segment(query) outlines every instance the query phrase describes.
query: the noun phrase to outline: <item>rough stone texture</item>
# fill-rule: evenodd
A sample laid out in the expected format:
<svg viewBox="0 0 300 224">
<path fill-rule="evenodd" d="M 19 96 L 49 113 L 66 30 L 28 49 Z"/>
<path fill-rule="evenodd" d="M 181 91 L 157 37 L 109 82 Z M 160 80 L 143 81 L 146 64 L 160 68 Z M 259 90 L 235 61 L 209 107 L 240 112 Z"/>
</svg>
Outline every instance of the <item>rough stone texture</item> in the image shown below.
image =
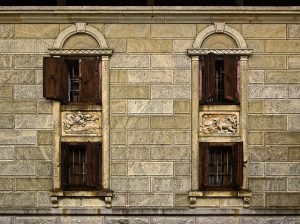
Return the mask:
<svg viewBox="0 0 300 224">
<path fill-rule="evenodd" d="M 52 102 L 47 100 L 47 101 L 42 100 L 38 100 L 37 103 L 37 108 L 38 114 L 51 114 L 52 112 Z"/>
<path fill-rule="evenodd" d="M 113 114 L 121 114 L 126 112 L 126 103 L 125 101 L 121 101 L 113 100 L 111 101 L 110 102 L 110 112 Z"/>
<path fill-rule="evenodd" d="M 39 216 L 41 217 L 16 217 L 15 222 L 15 224 L 33 224 L 37 223 L 42 224 L 50 224 L 57 223 L 57 219 L 59 218 L 55 217 L 43 217 Z"/>
<path fill-rule="evenodd" d="M 185 53 L 187 49 L 191 49 L 194 41 L 193 39 L 189 40 L 186 39 L 182 40 L 173 40 L 173 51 L 176 53 Z"/>
<path fill-rule="evenodd" d="M 300 194 L 294 193 L 268 193 L 270 194 L 266 194 L 266 205 L 272 207 L 299 207 L 300 205 Z"/>
<path fill-rule="evenodd" d="M 131 83 L 144 83 L 155 84 L 172 83 L 172 80 L 173 74 L 171 70 L 162 70 L 164 71 L 158 70 L 129 70 L 128 73 L 128 82 Z"/>
<path fill-rule="evenodd" d="M 250 57 L 249 58 L 249 68 L 266 69 L 285 69 L 286 67 L 286 56 L 280 55 L 254 55 Z"/>
<path fill-rule="evenodd" d="M 12 115 L 0 115 L 0 128 L 3 129 L 9 129 L 13 128 L 13 119 Z"/>
<path fill-rule="evenodd" d="M 35 207 L 36 195 L 31 192 L 17 192 L 13 193 L 0 193 L 0 207 L 12 207 L 17 209 L 18 208 L 31 208 Z M 15 223 L 23 223 L 21 222 L 17 222 L 17 220 L 15 220 Z M 37 222 L 32 222 L 35 223 Z"/>
<path fill-rule="evenodd" d="M 111 166 L 110 174 L 113 176 L 125 176 L 127 173 L 126 163 L 118 162 L 120 163 L 114 162 L 112 162 L 110 168 Z"/>
<path fill-rule="evenodd" d="M 287 117 L 282 115 L 250 115 L 248 118 L 248 128 L 251 129 L 255 129 L 260 130 L 262 129 L 285 130 L 287 129 Z"/>
<path fill-rule="evenodd" d="M 107 39 L 107 43 L 109 47 L 110 48 L 114 49 L 114 52 L 118 53 L 122 53 L 126 52 L 126 39 Z"/>
<path fill-rule="evenodd" d="M 17 99 L 32 99 L 41 98 L 43 97 L 43 93 L 42 86 L 38 85 L 15 85 L 14 88 L 14 98 Z"/>
<path fill-rule="evenodd" d="M 300 61 L 299 63 L 300 56 L 296 55 L 291 55 L 287 57 L 288 59 L 288 69 L 299 69 L 300 67 Z"/>
<path fill-rule="evenodd" d="M 164 160 L 162 161 L 169 160 L 187 160 L 191 158 L 191 154 L 190 147 L 188 146 L 171 146 L 173 147 L 168 146 L 164 147 L 165 146 L 154 146 L 152 147 L 151 148 L 151 159 L 154 160 Z"/>
<path fill-rule="evenodd" d="M 157 177 L 153 177 L 151 181 L 151 186 L 152 192 L 173 192 L 178 193 L 187 192 L 190 190 L 191 186 L 191 178 L 189 177 L 179 177 L 175 178 Z"/>
<path fill-rule="evenodd" d="M 110 83 L 126 83 L 127 79 L 127 71 L 123 70 L 111 70 L 110 73 Z"/>
<path fill-rule="evenodd" d="M 191 71 L 189 70 L 174 70 L 174 83 L 177 84 L 190 84 L 191 82 Z"/>
<path fill-rule="evenodd" d="M 265 41 L 263 40 L 247 40 L 247 42 L 248 48 L 253 49 L 253 52 L 256 53 L 263 53 L 265 50 Z"/>
<path fill-rule="evenodd" d="M 287 161 L 288 157 L 288 151 L 286 147 L 282 146 L 276 146 L 278 145 L 274 146 L 263 146 L 251 147 L 249 148 L 250 160 L 253 161 L 261 161 L 259 162 L 268 161 Z"/>
<path fill-rule="evenodd" d="M 38 161 L 36 164 L 36 176 L 48 177 L 52 177 L 53 175 L 53 165 L 52 161 Z"/>
<path fill-rule="evenodd" d="M 268 85 L 270 86 L 264 85 L 251 85 L 248 87 L 249 93 L 249 98 L 263 98 L 267 99 L 278 98 L 286 98 L 287 94 L 286 86 L 280 86 L 282 85 L 274 86 Z"/>
<path fill-rule="evenodd" d="M 252 193 L 252 194 L 250 202 L 250 206 L 253 207 L 265 207 L 265 194 L 261 193 Z"/>
<path fill-rule="evenodd" d="M 43 57 L 36 55 L 16 55 L 15 58 L 15 67 L 18 68 L 38 68 L 42 67 L 42 59 Z"/>
<path fill-rule="evenodd" d="M 291 98 L 299 99 L 300 97 L 300 85 L 291 85 L 290 87 L 289 85 L 288 92 L 288 97 Z"/>
<path fill-rule="evenodd" d="M 5 53 L 14 52 L 15 50 L 15 42 L 13 40 L 7 39 L 1 40 L 0 38 L 0 51 L 4 53 L 5 51 Z"/>
<path fill-rule="evenodd" d="M 96 224 L 102 224 L 103 222 L 103 218 L 105 217 L 100 217 L 86 216 L 82 217 L 78 216 L 75 216 L 71 217 L 60 217 L 60 224 L 79 224 L 83 223 Z"/>
<path fill-rule="evenodd" d="M 12 146 L 1 146 L 0 149 L 0 160 L 14 160 L 15 158 L 15 154 L 14 147 Z"/>
<path fill-rule="evenodd" d="M 205 224 L 203 223 L 208 224 L 233 224 L 237 223 L 238 219 L 237 217 L 231 217 L 221 216 L 219 217 L 196 217 L 196 224 Z"/>
<path fill-rule="evenodd" d="M 110 123 L 110 127 L 113 129 L 149 129 L 149 119 L 148 117 L 136 116 L 111 116 Z"/>
<path fill-rule="evenodd" d="M 132 207 L 169 207 L 173 206 L 173 195 L 171 194 L 129 194 L 129 206 Z"/>
<path fill-rule="evenodd" d="M 291 131 L 300 131 L 300 116 L 298 115 L 291 115 L 289 116 L 288 117 L 288 130 Z"/>
<path fill-rule="evenodd" d="M 300 100 L 273 100 L 271 101 L 266 101 L 265 104 L 265 109 L 266 113 L 272 113 L 272 114 L 276 113 L 281 114 L 289 114 L 300 113 L 300 109 L 299 104 L 300 106 Z"/>
<path fill-rule="evenodd" d="M 38 145 L 48 145 L 53 144 L 53 135 L 52 131 L 38 131 L 37 134 L 37 141 Z"/>
<path fill-rule="evenodd" d="M 52 188 L 52 179 L 38 178 L 16 178 L 16 190 L 22 191 L 29 191 L 44 190 L 42 191 L 51 190 Z"/>
<path fill-rule="evenodd" d="M 126 144 L 126 132 L 116 131 L 114 131 L 110 133 L 110 140 L 111 144 Z"/>
<path fill-rule="evenodd" d="M 14 51 L 20 53 L 18 52 L 27 53 L 34 53 L 36 50 L 36 40 L 32 39 L 16 39 L 14 42 L 14 47 L 15 47 Z"/>
<path fill-rule="evenodd" d="M 299 185 L 300 187 L 300 178 L 288 178 L 288 185 L 287 183 L 288 187 L 288 191 L 292 191 L 299 192 L 300 190 Z"/>
<path fill-rule="evenodd" d="M 151 27 L 151 36 L 154 37 L 172 38 L 173 37 L 196 37 L 196 26 L 192 24 L 152 24 Z"/>
<path fill-rule="evenodd" d="M 286 53 L 296 53 L 300 52 L 300 40 L 266 40 L 266 44 L 265 49 L 266 52 Z"/>
<path fill-rule="evenodd" d="M 162 86 L 157 86 L 153 85 L 155 86 L 151 86 L 151 98 L 154 99 L 190 99 L 191 97 L 191 91 L 190 86 L 166 86 L 168 85 Z"/>
<path fill-rule="evenodd" d="M 0 55 L 0 68 L 7 68 L 12 67 L 13 63 L 13 57 L 8 55 Z"/>
<path fill-rule="evenodd" d="M 171 100 L 129 100 L 128 103 L 128 113 L 131 114 L 172 114 L 173 112 L 173 101 Z"/>
<path fill-rule="evenodd" d="M 279 191 L 286 191 L 287 189 L 287 178 L 270 178 L 266 179 L 260 178 L 250 178 L 249 181 L 249 189 L 252 191 L 258 192 Z"/>
<path fill-rule="evenodd" d="M 18 129 L 48 129 L 52 128 L 52 123 L 53 123 L 52 119 L 52 115 L 15 115 L 15 128 Z"/>
<path fill-rule="evenodd" d="M 180 162 L 178 163 L 174 163 L 174 175 L 177 176 L 187 176 L 191 175 L 191 164 L 189 163 Z"/>
<path fill-rule="evenodd" d="M 11 145 L 30 144 L 36 144 L 36 132 L 34 131 L 24 131 L 6 130 L 0 130 L 0 145 Z"/>
<path fill-rule="evenodd" d="M 53 148 L 50 146 L 43 146 L 39 147 L 29 146 L 17 146 L 16 148 L 15 146 L 16 159 L 23 160 L 51 160 L 53 155 Z"/>
<path fill-rule="evenodd" d="M 191 66 L 191 62 L 189 57 L 185 55 L 151 55 L 151 68 L 190 68 Z"/>
<path fill-rule="evenodd" d="M 269 84 L 291 84 L 300 83 L 300 71 L 283 70 L 281 71 L 266 71 L 266 83 Z"/>
<path fill-rule="evenodd" d="M 147 217 L 134 217 L 136 218 L 129 217 L 122 217 L 117 216 L 119 217 L 106 217 L 105 220 L 105 224 L 148 224 L 149 222 L 149 218 Z"/>
<path fill-rule="evenodd" d="M 1 217 L 0 218 L 0 223 L 3 224 L 13 224 L 13 217 L 11 216 L 3 216 Z"/>
<path fill-rule="evenodd" d="M 3 191 L 13 191 L 15 188 L 15 183 L 13 182 L 15 182 L 13 178 L 1 178 L 0 181 L 0 190 Z"/>
<path fill-rule="evenodd" d="M 251 145 L 262 145 L 264 142 L 264 136 L 262 132 L 249 132 L 248 135 L 248 143 Z"/>
<path fill-rule="evenodd" d="M 12 98 L 13 93 L 12 92 L 12 86 L 6 85 L 7 86 L 1 85 L 0 86 L 0 98 Z"/>
<path fill-rule="evenodd" d="M 194 224 L 195 222 L 194 223 L 194 218 L 192 217 L 154 217 L 152 220 L 151 224 L 160 224 L 164 223 L 165 224 Z"/>
<path fill-rule="evenodd" d="M 298 175 L 300 171 L 300 163 L 295 162 L 293 163 L 266 163 L 266 171 L 265 171 L 267 176 L 272 176 L 289 175 Z"/>
<path fill-rule="evenodd" d="M 0 27 L 0 37 L 3 38 L 12 38 L 14 35 L 14 25 L 10 24 L 1 24 Z"/>
<path fill-rule="evenodd" d="M 134 191 L 141 192 L 150 192 L 150 178 L 146 178 L 143 177 L 139 178 L 112 178 L 111 183 L 112 190 L 117 191 L 123 191 L 136 192 Z"/>
<path fill-rule="evenodd" d="M 240 223 L 243 224 L 250 224 L 254 223 L 259 224 L 297 224 L 297 220 L 295 223 L 293 220 L 293 218 L 287 217 L 283 217 L 277 216 L 279 217 L 274 216 L 276 217 L 243 217 L 240 219 Z"/>
<path fill-rule="evenodd" d="M 112 206 L 115 207 L 126 207 L 127 205 L 127 194 L 120 193 L 114 192 L 114 196 L 112 202 Z"/>
<path fill-rule="evenodd" d="M 16 24 L 15 27 L 15 37 L 18 38 L 57 38 L 57 37 L 59 33 L 59 25 L 57 24 Z"/>
<path fill-rule="evenodd" d="M 285 38 L 286 36 L 286 25 L 284 24 L 243 24 L 242 27 L 242 35 L 246 38 Z"/>
<path fill-rule="evenodd" d="M 263 101 L 250 100 L 252 101 L 248 101 L 248 113 L 251 114 L 262 114 L 264 110 L 264 105 Z"/>
<path fill-rule="evenodd" d="M 264 176 L 264 163 L 256 163 L 253 162 L 249 163 L 249 176 Z"/>
<path fill-rule="evenodd" d="M 275 132 L 273 133 L 266 133 L 265 138 L 266 144 L 274 145 L 279 144 L 286 144 L 295 145 L 300 144 L 300 133 L 298 132 L 293 133 L 281 132 Z"/>
<path fill-rule="evenodd" d="M 10 176 L 21 175 L 26 176 L 31 175 L 35 175 L 35 162 L 29 161 L 0 161 L 0 175 L 7 176 L 7 175 Z"/>
<path fill-rule="evenodd" d="M 189 113 L 190 113 L 191 109 L 191 102 L 186 100 L 175 100 L 174 103 L 174 112 L 175 114 L 179 114 L 184 113 L 182 114 Z"/>
<path fill-rule="evenodd" d="M 36 53 L 47 53 L 49 48 L 52 48 L 54 43 L 54 39 L 36 39 L 36 43 L 35 50 L 36 48 Z"/>
<path fill-rule="evenodd" d="M 135 38 L 140 37 L 149 37 L 150 35 L 150 25 L 146 24 L 106 24 L 104 28 L 104 32 L 106 37 L 118 38 L 133 37 Z"/>
<path fill-rule="evenodd" d="M 23 100 L 21 101 L 0 101 L 0 113 L 36 113 L 36 102 L 34 101 L 27 101 Z"/>
<path fill-rule="evenodd" d="M 180 207 L 184 207 L 185 208 L 190 206 L 190 204 L 189 197 L 185 194 L 175 194 L 174 199 L 175 207 L 180 208 Z"/>
<path fill-rule="evenodd" d="M 136 53 L 137 52 L 143 52 L 156 53 L 154 52 L 163 53 L 168 53 L 172 52 L 172 40 L 161 40 L 157 39 L 153 40 L 147 39 L 140 39 L 136 38 L 134 39 L 128 39 L 127 42 L 127 51 L 130 52 Z"/>
<path fill-rule="evenodd" d="M 132 55 L 120 54 L 116 54 L 111 58 L 110 63 L 110 67 L 113 68 L 149 68 L 150 64 L 150 56 L 148 55 Z"/>
<path fill-rule="evenodd" d="M 0 83 L 11 84 L 34 84 L 35 82 L 35 77 L 36 75 L 34 70 L 0 70 Z M 0 57 L 0 68 L 1 66 L 1 55 Z"/>
<path fill-rule="evenodd" d="M 134 147 L 128 147 L 121 146 L 117 147 L 111 147 L 111 153 L 110 158 L 113 160 L 123 160 L 121 161 L 128 160 L 149 160 L 150 156 L 150 148 L 146 146 Z"/>
<path fill-rule="evenodd" d="M 150 121 L 150 125 L 151 129 L 190 129 L 191 123 L 191 121 L 190 116 L 151 116 Z"/>
<path fill-rule="evenodd" d="M 130 176 L 134 175 L 135 176 L 168 176 L 173 175 L 173 163 L 171 162 L 158 162 L 160 163 L 154 162 L 128 162 L 128 175 Z"/>
<path fill-rule="evenodd" d="M 110 89 L 110 94 L 111 99 L 149 99 L 150 97 L 150 90 L 148 86 L 111 86 Z"/>
<path fill-rule="evenodd" d="M 300 161 L 300 147 L 298 146 L 294 147 L 288 147 L 288 160 L 291 161 Z"/>
<path fill-rule="evenodd" d="M 300 38 L 300 25 L 298 24 L 289 24 L 287 25 L 288 31 L 288 38 Z"/>
<path fill-rule="evenodd" d="M 265 73 L 264 70 L 250 70 L 249 69 L 248 74 L 249 83 L 260 83 L 260 84 L 264 83 L 265 76 L 264 78 Z"/>
</svg>

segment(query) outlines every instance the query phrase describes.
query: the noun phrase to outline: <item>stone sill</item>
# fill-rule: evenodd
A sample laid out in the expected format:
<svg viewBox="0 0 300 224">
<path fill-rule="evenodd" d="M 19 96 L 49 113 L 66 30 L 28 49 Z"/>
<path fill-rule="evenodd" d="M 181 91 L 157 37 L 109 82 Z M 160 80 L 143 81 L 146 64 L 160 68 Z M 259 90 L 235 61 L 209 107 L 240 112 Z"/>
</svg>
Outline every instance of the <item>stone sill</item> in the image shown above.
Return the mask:
<svg viewBox="0 0 300 224">
<path fill-rule="evenodd" d="M 97 105 L 89 103 L 71 103 L 67 104 L 61 104 L 61 111 L 76 111 L 80 110 L 87 111 L 102 111 L 102 105 Z"/>
<path fill-rule="evenodd" d="M 218 111 L 223 112 L 232 111 L 236 111 L 236 112 L 240 111 L 240 105 L 199 105 L 199 111 Z"/>
</svg>

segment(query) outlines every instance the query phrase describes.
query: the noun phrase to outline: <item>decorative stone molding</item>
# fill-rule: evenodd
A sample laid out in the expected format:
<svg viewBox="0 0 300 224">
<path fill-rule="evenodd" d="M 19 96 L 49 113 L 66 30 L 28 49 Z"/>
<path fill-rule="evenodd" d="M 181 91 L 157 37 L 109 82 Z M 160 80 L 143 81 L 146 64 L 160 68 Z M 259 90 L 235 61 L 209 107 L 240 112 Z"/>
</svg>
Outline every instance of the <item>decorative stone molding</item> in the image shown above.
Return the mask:
<svg viewBox="0 0 300 224">
<path fill-rule="evenodd" d="M 76 55 L 91 55 L 89 56 L 96 55 L 105 55 L 110 56 L 113 54 L 113 50 L 111 49 L 72 49 L 54 48 L 49 48 L 48 51 L 50 55 L 71 55 L 69 56 Z"/>
<path fill-rule="evenodd" d="M 101 113 L 99 112 L 89 112 L 73 111 L 65 112 L 65 111 L 61 113 L 62 121 L 62 136 L 83 135 L 87 135 L 100 136 L 101 126 Z"/>
<path fill-rule="evenodd" d="M 253 50 L 251 49 L 242 49 L 236 48 L 238 49 L 187 49 L 187 54 L 190 56 L 202 55 L 206 55 L 210 53 L 216 54 L 219 55 L 227 54 L 234 55 L 248 55 L 252 54 Z"/>
</svg>

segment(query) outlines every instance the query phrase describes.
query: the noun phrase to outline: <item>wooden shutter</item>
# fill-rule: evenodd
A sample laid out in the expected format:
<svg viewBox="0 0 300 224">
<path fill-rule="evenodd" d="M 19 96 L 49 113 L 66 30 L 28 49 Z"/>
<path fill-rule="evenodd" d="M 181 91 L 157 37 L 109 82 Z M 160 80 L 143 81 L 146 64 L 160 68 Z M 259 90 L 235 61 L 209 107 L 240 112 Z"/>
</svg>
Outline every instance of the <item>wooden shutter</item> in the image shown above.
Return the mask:
<svg viewBox="0 0 300 224">
<path fill-rule="evenodd" d="M 100 154 L 101 148 L 100 143 L 96 142 L 88 142 L 87 145 L 87 185 L 88 187 L 92 187 L 99 188 L 100 186 L 100 169 L 101 171 L 100 162 Z"/>
<path fill-rule="evenodd" d="M 88 59 L 81 59 L 80 64 L 81 85 L 80 86 L 80 101 L 85 102 L 91 102 L 100 103 L 99 87 L 100 83 L 98 65 L 99 61 L 95 58 L 92 58 Z"/>
<path fill-rule="evenodd" d="M 66 188 L 69 184 L 69 155 L 70 157 L 69 148 L 69 144 L 65 142 L 62 142 L 61 145 L 61 187 L 62 189 L 66 189 Z"/>
<path fill-rule="evenodd" d="M 200 150 L 201 160 L 200 169 L 202 169 L 202 175 L 200 175 L 199 180 L 199 184 L 201 189 L 205 189 L 208 186 L 209 182 L 209 143 L 200 143 Z"/>
<path fill-rule="evenodd" d="M 203 88 L 202 100 L 206 101 L 209 100 L 213 99 L 215 95 L 215 55 L 213 54 L 208 54 L 208 55 L 204 57 L 204 61 L 203 78 L 202 82 Z"/>
<path fill-rule="evenodd" d="M 239 189 L 242 187 L 243 183 L 243 143 L 241 142 L 237 143 L 235 143 L 233 147 L 233 186 L 234 188 Z"/>
<path fill-rule="evenodd" d="M 47 99 L 54 99 L 61 100 L 63 97 L 63 82 L 62 84 L 63 76 L 63 59 L 61 58 L 49 57 L 44 57 L 43 60 L 43 96 Z"/>
<path fill-rule="evenodd" d="M 235 56 L 228 55 L 224 55 L 224 98 L 227 100 L 232 101 L 236 101 L 237 99 L 237 57 Z"/>
</svg>

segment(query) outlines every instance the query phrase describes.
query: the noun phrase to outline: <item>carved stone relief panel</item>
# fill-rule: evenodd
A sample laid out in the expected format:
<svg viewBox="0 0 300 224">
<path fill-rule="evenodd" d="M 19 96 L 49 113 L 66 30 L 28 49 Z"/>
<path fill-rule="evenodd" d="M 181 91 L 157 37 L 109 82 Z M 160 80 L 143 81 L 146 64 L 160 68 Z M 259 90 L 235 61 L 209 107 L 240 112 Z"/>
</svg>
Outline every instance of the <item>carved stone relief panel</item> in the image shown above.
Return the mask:
<svg viewBox="0 0 300 224">
<path fill-rule="evenodd" d="M 81 111 L 65 111 L 61 112 L 61 120 L 62 136 L 100 136 L 101 134 L 101 112 Z"/>
<path fill-rule="evenodd" d="M 237 112 L 228 112 L 224 113 L 214 112 L 200 112 L 200 135 L 211 136 L 219 135 L 226 136 L 235 136 L 239 135 L 239 113 Z"/>
</svg>

